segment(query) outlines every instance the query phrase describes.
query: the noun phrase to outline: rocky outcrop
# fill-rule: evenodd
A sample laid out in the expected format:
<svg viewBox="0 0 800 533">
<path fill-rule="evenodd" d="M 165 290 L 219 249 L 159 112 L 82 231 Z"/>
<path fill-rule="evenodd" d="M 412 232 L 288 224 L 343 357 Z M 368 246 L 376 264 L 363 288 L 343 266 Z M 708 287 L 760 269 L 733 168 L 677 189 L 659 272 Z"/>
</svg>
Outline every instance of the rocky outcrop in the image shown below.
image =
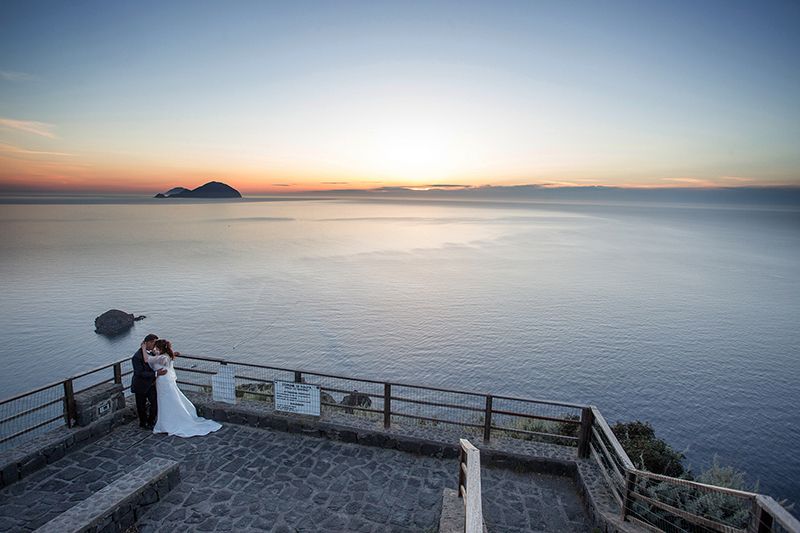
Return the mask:
<svg viewBox="0 0 800 533">
<path fill-rule="evenodd" d="M 160 193 L 155 196 L 157 198 L 203 198 L 207 199 L 222 198 L 242 198 L 241 193 L 227 184 L 215 181 L 211 181 L 201 186 L 191 190 L 186 189 L 182 187 L 177 187 L 165 193 Z"/>
<path fill-rule="evenodd" d="M 369 408 L 372 404 L 371 400 L 368 394 L 359 392 L 354 389 L 353 393 L 347 395 L 341 400 L 341 405 L 348 407 L 354 407 Z M 350 408 L 346 408 L 343 410 L 347 413 L 352 414 L 354 410 Z"/>
<path fill-rule="evenodd" d="M 95 318 L 95 332 L 107 336 L 114 336 L 125 332 L 133 326 L 135 319 L 134 315 L 117 309 L 112 309 Z"/>
<path fill-rule="evenodd" d="M 272 399 L 274 388 L 272 383 L 245 383 L 236 385 L 236 397 L 244 400 L 259 401 L 273 401 Z"/>
<path fill-rule="evenodd" d="M 337 404 L 336 400 L 328 393 L 321 390 L 320 395 L 320 400 L 321 404 L 333 404 L 333 405 Z"/>
<path fill-rule="evenodd" d="M 161 193 L 156 194 L 154 198 L 166 198 L 174 196 L 186 192 L 190 192 L 190 189 L 183 187 L 174 187 L 168 191 Z"/>
</svg>

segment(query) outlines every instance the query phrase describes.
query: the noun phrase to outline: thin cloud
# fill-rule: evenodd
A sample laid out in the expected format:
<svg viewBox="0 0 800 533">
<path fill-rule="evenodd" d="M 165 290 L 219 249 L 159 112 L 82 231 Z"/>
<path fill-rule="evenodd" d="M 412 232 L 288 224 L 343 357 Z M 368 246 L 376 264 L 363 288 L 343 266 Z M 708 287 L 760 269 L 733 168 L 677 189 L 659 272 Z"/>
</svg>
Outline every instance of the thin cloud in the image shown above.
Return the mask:
<svg viewBox="0 0 800 533">
<path fill-rule="evenodd" d="M 678 178 L 663 178 L 663 181 L 673 182 L 682 184 L 702 186 L 710 186 L 715 184 L 708 180 L 686 177 L 680 177 Z"/>
<path fill-rule="evenodd" d="M 53 139 L 57 137 L 53 131 L 55 126 L 51 124 L 35 121 L 26 121 L 0 117 L 0 127 L 9 128 Z"/>
<path fill-rule="evenodd" d="M 30 150 L 23 148 L 11 145 L 0 143 L 0 152 L 11 154 L 28 155 L 44 155 L 55 156 L 70 157 L 74 155 L 74 154 L 60 152 L 42 151 Z"/>
<path fill-rule="evenodd" d="M 18 82 L 34 80 L 34 76 L 27 73 L 21 72 L 12 71 L 0 70 L 0 79 L 7 81 Z"/>
<path fill-rule="evenodd" d="M 347 184 L 350 182 L 342 181 L 324 181 L 326 182 L 322 182 L 322 184 L 335 185 L 342 185 Z"/>
<path fill-rule="evenodd" d="M 275 183 L 273 183 L 272 186 L 283 187 L 287 187 L 291 186 L 291 184 Z"/>
</svg>

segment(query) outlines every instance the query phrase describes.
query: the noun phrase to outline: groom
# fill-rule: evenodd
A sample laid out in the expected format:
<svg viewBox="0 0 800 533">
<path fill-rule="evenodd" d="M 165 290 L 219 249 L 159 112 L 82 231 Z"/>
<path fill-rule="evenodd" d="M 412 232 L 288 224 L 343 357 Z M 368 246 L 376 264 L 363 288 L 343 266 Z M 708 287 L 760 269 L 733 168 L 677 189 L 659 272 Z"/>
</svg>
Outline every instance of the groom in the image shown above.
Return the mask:
<svg viewBox="0 0 800 533">
<path fill-rule="evenodd" d="M 166 369 L 160 369 L 157 374 L 145 361 L 142 347 L 132 357 L 133 374 L 131 385 L 131 390 L 135 396 L 137 413 L 140 427 L 147 429 L 153 429 L 157 415 L 157 399 L 155 382 L 157 375 L 162 375 L 166 373 Z M 158 336 L 153 334 L 148 334 L 144 339 L 143 344 L 148 353 L 152 351 Z"/>
</svg>

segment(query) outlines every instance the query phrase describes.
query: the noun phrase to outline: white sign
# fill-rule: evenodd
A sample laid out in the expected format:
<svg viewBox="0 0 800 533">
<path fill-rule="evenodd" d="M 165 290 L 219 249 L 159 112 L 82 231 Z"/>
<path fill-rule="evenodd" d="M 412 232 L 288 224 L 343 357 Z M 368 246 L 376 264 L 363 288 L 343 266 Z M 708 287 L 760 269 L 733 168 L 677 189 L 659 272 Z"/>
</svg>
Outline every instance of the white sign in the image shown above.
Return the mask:
<svg viewBox="0 0 800 533">
<path fill-rule="evenodd" d="M 105 401 L 99 404 L 97 408 L 98 414 L 100 416 L 102 416 L 108 413 L 111 409 L 111 401 L 109 400 L 105 400 Z"/>
<path fill-rule="evenodd" d="M 234 370 L 233 367 L 222 364 L 217 374 L 213 375 L 211 380 L 212 386 L 212 400 L 232 404 L 236 403 Z"/>
<path fill-rule="evenodd" d="M 282 411 L 298 414 L 320 416 L 320 388 L 316 385 L 288 382 L 274 381 L 275 403 L 275 410 Z"/>
</svg>

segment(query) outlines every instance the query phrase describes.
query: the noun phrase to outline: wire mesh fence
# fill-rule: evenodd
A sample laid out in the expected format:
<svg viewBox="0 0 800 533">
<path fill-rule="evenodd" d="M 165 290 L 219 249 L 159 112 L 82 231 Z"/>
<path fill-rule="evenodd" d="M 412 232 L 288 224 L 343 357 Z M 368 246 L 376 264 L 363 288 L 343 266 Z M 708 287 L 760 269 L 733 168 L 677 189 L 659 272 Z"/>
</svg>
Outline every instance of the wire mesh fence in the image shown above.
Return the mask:
<svg viewBox="0 0 800 533">
<path fill-rule="evenodd" d="M 591 454 L 601 470 L 601 471 L 619 504 L 622 504 L 624 497 L 626 482 L 626 477 L 629 470 L 625 464 L 624 460 L 617 453 L 613 444 L 613 434 L 609 435 L 605 432 L 603 427 L 595 422 L 591 425 L 592 435 L 590 442 Z"/>
<path fill-rule="evenodd" d="M 664 531 L 690 531 L 700 533 L 720 531 L 747 531 L 754 518 L 755 494 L 701 484 L 686 480 L 637 471 L 635 481 L 631 489 L 628 510 L 635 517 Z"/>
<path fill-rule="evenodd" d="M 70 415 L 75 415 L 68 408 L 76 395 L 89 391 L 103 384 L 120 382 L 129 395 L 130 376 L 132 372 L 132 365 L 129 359 L 99 367 L 66 379 L 5 400 L 0 401 L 0 451 L 18 446 L 38 435 L 72 423 Z"/>
<path fill-rule="evenodd" d="M 492 429 L 497 430 L 503 435 L 515 438 L 545 442 L 568 446 L 578 446 L 581 421 L 581 415 L 583 406 L 579 405 L 499 396 L 493 396 L 492 401 Z"/>
<path fill-rule="evenodd" d="M 130 389 L 133 372 L 133 367 L 131 359 L 126 359 L 120 362 L 120 375 L 121 381 L 123 385 L 123 392 L 126 398 L 133 394 Z"/>
<path fill-rule="evenodd" d="M 14 447 L 38 435 L 66 424 L 64 413 L 64 387 L 62 381 L 38 389 L 34 391 L 5 400 L 0 405 L 0 451 Z"/>
<path fill-rule="evenodd" d="M 391 384 L 391 421 L 399 423 L 411 423 L 421 426 L 432 425 L 430 426 L 442 425 L 448 427 L 474 428 L 480 430 L 484 428 L 485 401 L 485 395 L 408 385 Z"/>
<path fill-rule="evenodd" d="M 274 381 L 300 382 L 319 386 L 321 410 L 323 414 L 348 415 L 377 422 L 381 420 L 388 426 L 403 425 L 417 428 L 432 427 L 461 428 L 465 435 L 473 436 L 490 434 L 528 440 L 536 440 L 571 446 L 577 445 L 582 406 L 508 397 L 489 398 L 486 394 L 408 384 L 386 382 L 237 362 L 224 362 L 234 369 L 236 398 L 251 401 L 264 401 L 266 406 L 274 407 Z M 218 372 L 222 361 L 214 359 L 183 354 L 176 362 L 179 384 L 184 390 L 208 394 L 212 394 L 212 376 Z"/>
</svg>

